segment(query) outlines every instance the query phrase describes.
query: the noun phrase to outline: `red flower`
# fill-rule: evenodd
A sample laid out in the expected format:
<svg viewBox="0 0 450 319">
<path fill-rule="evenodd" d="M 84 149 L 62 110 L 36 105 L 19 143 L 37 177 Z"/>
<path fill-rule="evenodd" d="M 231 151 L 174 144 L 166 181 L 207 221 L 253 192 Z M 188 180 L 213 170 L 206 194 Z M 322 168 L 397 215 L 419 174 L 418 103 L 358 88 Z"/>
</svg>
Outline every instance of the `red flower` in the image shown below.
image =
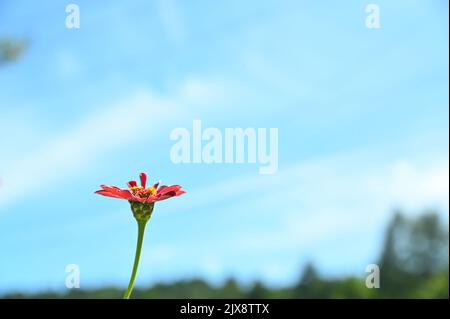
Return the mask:
<svg viewBox="0 0 450 319">
<path fill-rule="evenodd" d="M 159 182 L 150 187 L 146 187 L 147 177 L 146 173 L 141 173 L 140 175 L 141 186 L 137 185 L 136 181 L 131 181 L 127 183 L 129 189 L 122 189 L 116 186 L 100 185 L 102 189 L 95 192 L 97 194 L 110 197 L 125 199 L 131 202 L 148 203 L 152 203 L 160 201 L 186 193 L 180 185 L 163 186 L 159 186 Z"/>
</svg>

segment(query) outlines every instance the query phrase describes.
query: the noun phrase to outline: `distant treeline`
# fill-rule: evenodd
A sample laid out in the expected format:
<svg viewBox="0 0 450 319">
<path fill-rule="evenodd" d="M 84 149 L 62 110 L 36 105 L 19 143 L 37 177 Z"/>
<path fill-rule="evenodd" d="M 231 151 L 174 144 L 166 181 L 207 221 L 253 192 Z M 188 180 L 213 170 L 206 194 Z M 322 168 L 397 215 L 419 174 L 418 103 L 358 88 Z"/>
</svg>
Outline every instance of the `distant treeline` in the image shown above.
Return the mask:
<svg viewBox="0 0 450 319">
<path fill-rule="evenodd" d="M 380 288 L 368 289 L 365 284 L 366 278 L 358 277 L 352 277 L 337 279 L 322 278 L 312 264 L 305 266 L 298 281 L 295 285 L 280 289 L 270 289 L 260 282 L 256 282 L 250 287 L 244 287 L 231 278 L 219 287 L 213 286 L 200 279 L 175 282 L 170 284 L 157 284 L 147 289 L 136 289 L 133 294 L 133 298 L 285 298 L 449 298 L 449 234 L 447 225 L 442 225 L 436 213 L 428 212 L 416 218 L 410 219 L 406 218 L 400 213 L 396 213 L 386 229 L 383 249 L 380 255 L 378 263 L 380 270 Z M 124 290 L 110 287 L 93 290 L 73 289 L 64 294 L 53 292 L 46 292 L 35 294 L 11 293 L 3 298 L 121 298 Z"/>
</svg>

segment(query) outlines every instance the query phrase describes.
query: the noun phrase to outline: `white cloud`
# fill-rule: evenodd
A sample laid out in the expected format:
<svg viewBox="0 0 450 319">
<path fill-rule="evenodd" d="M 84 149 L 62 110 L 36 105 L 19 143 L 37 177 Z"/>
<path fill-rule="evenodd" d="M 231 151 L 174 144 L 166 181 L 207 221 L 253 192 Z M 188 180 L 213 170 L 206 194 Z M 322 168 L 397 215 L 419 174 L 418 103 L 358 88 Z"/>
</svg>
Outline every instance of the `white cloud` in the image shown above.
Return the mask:
<svg viewBox="0 0 450 319">
<path fill-rule="evenodd" d="M 204 101 L 211 102 L 220 99 L 221 95 L 216 86 L 210 79 L 188 77 L 180 86 L 172 96 L 160 97 L 148 90 L 142 89 L 110 105 L 106 105 L 92 112 L 78 124 L 59 133 L 54 132 L 50 138 L 35 130 L 39 125 L 31 121 L 34 129 L 30 135 L 30 129 L 21 129 L 16 133 L 14 141 L 25 140 L 21 143 L 1 143 L 2 149 L 10 149 L 11 156 L 1 158 L 0 207 L 12 202 L 21 195 L 24 189 L 42 189 L 66 177 L 75 175 L 98 157 L 105 153 L 132 143 L 137 143 L 145 139 L 146 143 L 150 143 L 152 139 L 160 138 L 154 134 L 177 116 L 186 116 L 186 111 L 180 106 L 191 105 L 190 111 L 194 110 L 197 106 L 194 102 Z M 11 116 L 0 123 L 5 122 L 5 127 L 1 127 L 0 134 L 10 134 L 21 122 L 23 127 L 30 127 L 30 119 L 16 116 Z M 18 153 L 16 149 L 22 145 L 26 145 Z"/>
<path fill-rule="evenodd" d="M 406 160 L 401 160 L 394 163 L 389 170 L 391 176 L 391 180 L 389 184 L 384 186 L 390 191 L 393 201 L 407 208 L 416 209 L 427 205 L 432 206 L 440 206 L 448 210 L 449 206 L 449 162 L 444 160 L 438 161 L 427 167 L 421 168 Z"/>
<path fill-rule="evenodd" d="M 200 77 L 191 76 L 186 79 L 180 89 L 179 96 L 184 101 L 195 103 L 208 103 L 212 102 L 217 99 L 225 97 L 224 83 L 219 83 L 219 81 L 209 78 L 206 82 L 204 78 Z"/>
<path fill-rule="evenodd" d="M 383 206 L 387 209 L 398 206 L 413 210 L 417 210 L 429 207 L 433 207 L 449 210 L 449 158 L 429 158 L 424 162 L 416 158 L 406 159 L 392 159 L 379 161 L 373 157 L 375 152 L 367 153 L 355 151 L 349 154 L 333 155 L 308 161 L 280 169 L 279 174 L 269 176 L 253 175 L 229 179 L 203 189 L 191 190 L 190 195 L 195 198 L 190 202 L 197 207 L 227 201 L 239 196 L 248 196 L 252 198 L 268 200 L 272 198 L 281 201 L 291 197 L 297 197 L 296 202 L 326 205 L 341 204 L 333 207 L 340 208 L 344 201 L 349 204 L 362 201 L 368 203 L 379 203 L 376 207 Z M 270 189 L 270 197 L 265 193 L 261 193 L 261 189 Z"/>
<path fill-rule="evenodd" d="M 287 266 L 290 274 L 295 274 L 301 257 L 312 256 L 328 271 L 353 270 L 376 257 L 379 249 L 379 237 L 395 208 L 402 208 L 406 214 L 417 214 L 428 208 L 436 208 L 444 217 L 449 212 L 449 162 L 447 157 L 432 156 L 424 158 L 412 157 L 389 157 L 384 159 L 375 152 L 356 151 L 346 154 L 332 155 L 282 168 L 277 175 L 267 176 L 254 175 L 235 178 L 203 188 L 189 190 L 190 200 L 171 207 L 175 213 L 179 210 L 186 215 L 186 211 L 199 212 L 208 207 L 208 213 L 200 218 L 208 218 L 207 224 L 213 229 L 220 229 L 221 216 L 238 221 L 228 228 L 226 239 L 222 238 L 223 233 L 213 234 L 209 240 L 219 246 L 221 251 L 217 257 L 227 261 L 223 264 L 224 272 L 231 270 L 259 272 L 270 282 L 279 282 L 281 276 L 276 266 L 273 270 L 268 256 L 286 254 L 296 260 Z M 242 255 L 264 261 L 260 264 L 241 266 L 234 265 Z M 344 241 L 348 251 L 341 251 L 342 258 L 335 257 Z M 204 243 L 189 243 L 201 247 Z M 198 267 L 204 267 L 199 261 Z"/>
<path fill-rule="evenodd" d="M 34 153 L 15 161 L 6 171 L 2 172 L 3 187 L 0 193 L 0 206 L 7 204 L 23 194 L 23 189 L 31 189 L 42 188 L 65 177 L 76 173 L 99 155 L 114 148 L 122 146 L 130 142 L 136 142 L 144 136 L 148 140 L 150 133 L 165 123 L 177 110 L 177 106 L 170 101 L 156 97 L 148 91 L 141 91 L 91 115 L 76 127 L 71 130 L 63 132 L 47 143 L 44 148 Z"/>
</svg>

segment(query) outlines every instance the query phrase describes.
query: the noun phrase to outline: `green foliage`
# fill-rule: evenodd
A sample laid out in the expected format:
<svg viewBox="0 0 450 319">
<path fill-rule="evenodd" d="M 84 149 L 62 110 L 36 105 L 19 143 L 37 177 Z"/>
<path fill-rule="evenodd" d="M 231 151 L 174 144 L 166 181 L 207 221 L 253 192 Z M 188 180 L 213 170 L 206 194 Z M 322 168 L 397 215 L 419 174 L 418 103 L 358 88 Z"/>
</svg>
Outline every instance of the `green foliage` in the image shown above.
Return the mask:
<svg viewBox="0 0 450 319">
<path fill-rule="evenodd" d="M 449 298 L 448 237 L 448 229 L 442 225 L 435 213 L 429 212 L 414 219 L 407 219 L 399 213 L 395 214 L 386 230 L 384 243 L 378 264 L 380 268 L 381 285 L 380 289 L 370 289 L 365 286 L 365 278 L 352 277 L 340 279 L 331 279 L 321 278 L 313 264 L 306 264 L 298 283 L 291 287 L 276 289 L 266 287 L 262 282 L 257 282 L 249 287 L 240 286 L 235 280 L 229 279 L 221 286 L 215 287 L 200 279 L 176 282 L 169 284 L 158 284 L 146 289 L 138 288 L 133 292 L 133 298 L 176 298 L 180 299 L 189 298 L 316 298 L 352 298 L 356 299 L 363 298 Z M 5 296 L 7 298 L 121 298 L 123 293 L 122 289 L 110 287 L 101 289 L 87 291 L 78 289 L 71 290 L 66 294 L 51 292 L 29 295 L 18 293 Z"/>
<path fill-rule="evenodd" d="M 421 296 L 426 298 L 442 296 L 442 292 L 437 294 L 431 290 L 432 286 L 442 287 L 445 274 L 448 278 L 449 242 L 448 230 L 441 225 L 437 214 L 429 212 L 414 219 L 408 220 L 399 213 L 395 215 L 386 232 L 384 246 L 379 263 L 381 274 L 381 287 L 378 296 L 397 298 Z M 431 287 L 428 282 L 435 282 Z M 448 279 L 445 283 L 448 287 Z M 448 289 L 446 294 L 448 297 Z"/>
<path fill-rule="evenodd" d="M 22 55 L 28 46 L 28 42 L 24 40 L 18 40 L 10 38 L 0 39 L 0 65 L 15 61 Z"/>
</svg>

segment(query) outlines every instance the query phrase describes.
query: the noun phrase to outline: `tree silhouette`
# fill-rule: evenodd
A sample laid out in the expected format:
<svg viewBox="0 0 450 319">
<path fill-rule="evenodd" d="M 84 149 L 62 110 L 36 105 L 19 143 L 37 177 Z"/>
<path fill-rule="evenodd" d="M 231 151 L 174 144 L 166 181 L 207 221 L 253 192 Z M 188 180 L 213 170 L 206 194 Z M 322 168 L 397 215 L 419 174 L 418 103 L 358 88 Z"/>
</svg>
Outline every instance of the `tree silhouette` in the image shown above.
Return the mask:
<svg viewBox="0 0 450 319">
<path fill-rule="evenodd" d="M 403 295 L 405 290 L 412 290 L 417 289 L 421 282 L 429 279 L 435 274 L 444 271 L 448 271 L 448 230 L 441 225 L 438 215 L 434 212 L 428 212 L 414 219 L 407 219 L 397 212 L 387 228 L 384 244 L 379 263 L 381 274 L 381 289 L 388 295 L 399 297 Z"/>
<path fill-rule="evenodd" d="M 12 62 L 17 60 L 24 52 L 28 46 L 28 41 L 24 40 L 19 40 L 11 38 L 4 38 L 0 40 L 0 65 Z"/>
</svg>

